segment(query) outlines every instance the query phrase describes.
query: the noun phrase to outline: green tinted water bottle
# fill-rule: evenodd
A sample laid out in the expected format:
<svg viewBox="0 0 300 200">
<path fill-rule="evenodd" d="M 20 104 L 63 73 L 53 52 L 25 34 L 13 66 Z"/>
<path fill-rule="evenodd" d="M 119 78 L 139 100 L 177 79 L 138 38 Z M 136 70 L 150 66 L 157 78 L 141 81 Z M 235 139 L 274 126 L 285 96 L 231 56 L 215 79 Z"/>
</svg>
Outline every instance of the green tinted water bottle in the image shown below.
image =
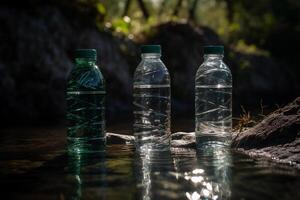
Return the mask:
<svg viewBox="0 0 300 200">
<path fill-rule="evenodd" d="M 78 49 L 75 53 L 75 65 L 70 73 L 67 85 L 66 97 L 67 101 L 67 114 L 68 132 L 67 134 L 68 150 L 72 152 L 84 153 L 91 152 L 103 151 L 106 143 L 105 124 L 105 82 L 101 72 L 96 64 L 97 53 L 95 49 Z"/>
</svg>

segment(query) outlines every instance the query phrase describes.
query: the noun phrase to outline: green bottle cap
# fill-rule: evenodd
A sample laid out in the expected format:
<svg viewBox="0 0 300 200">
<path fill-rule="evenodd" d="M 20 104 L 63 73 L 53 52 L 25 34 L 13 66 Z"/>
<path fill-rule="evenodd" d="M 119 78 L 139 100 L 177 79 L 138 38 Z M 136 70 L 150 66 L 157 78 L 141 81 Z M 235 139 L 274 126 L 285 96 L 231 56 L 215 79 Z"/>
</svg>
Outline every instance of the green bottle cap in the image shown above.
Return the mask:
<svg viewBox="0 0 300 200">
<path fill-rule="evenodd" d="M 224 54 L 224 46 L 220 45 L 211 45 L 207 46 L 204 46 L 204 54 Z"/>
<path fill-rule="evenodd" d="M 82 58 L 91 59 L 96 61 L 97 59 L 97 51 L 94 49 L 76 49 L 75 54 L 75 58 Z"/>
<path fill-rule="evenodd" d="M 159 53 L 160 55 L 161 51 L 161 46 L 159 45 L 142 45 L 141 47 L 141 51 L 142 55 L 144 53 Z"/>
</svg>

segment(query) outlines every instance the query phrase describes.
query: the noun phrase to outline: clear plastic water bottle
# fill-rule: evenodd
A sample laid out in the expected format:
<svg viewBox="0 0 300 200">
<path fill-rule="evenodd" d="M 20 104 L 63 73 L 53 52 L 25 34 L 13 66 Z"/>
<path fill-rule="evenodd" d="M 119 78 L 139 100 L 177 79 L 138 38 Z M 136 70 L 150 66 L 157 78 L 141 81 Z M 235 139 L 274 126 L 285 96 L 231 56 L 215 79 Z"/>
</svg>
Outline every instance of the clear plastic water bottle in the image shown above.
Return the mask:
<svg viewBox="0 0 300 200">
<path fill-rule="evenodd" d="M 134 86 L 133 84 L 134 92 L 133 96 L 134 98 L 134 133 L 137 150 L 160 150 L 169 148 L 170 142 L 170 112 L 171 108 L 170 101 L 170 77 L 167 69 L 161 60 L 161 49 L 159 45 L 145 45 L 141 47 L 142 59 L 135 72 L 134 77 Z"/>
<path fill-rule="evenodd" d="M 226 145 L 230 144 L 232 128 L 232 76 L 230 70 L 222 60 L 224 52 L 224 46 L 204 46 L 204 61 L 197 71 L 195 83 L 195 129 L 198 148 L 204 144 L 215 143 L 220 143 Z"/>
<path fill-rule="evenodd" d="M 75 65 L 70 73 L 67 85 L 66 97 L 67 101 L 67 114 L 68 130 L 67 134 L 68 150 L 72 152 L 84 153 L 88 152 L 103 151 L 106 143 L 105 126 L 105 107 L 104 103 L 105 97 L 105 88 L 104 79 L 99 68 L 95 65 L 97 54 L 95 49 L 78 49 L 76 52 Z"/>
</svg>

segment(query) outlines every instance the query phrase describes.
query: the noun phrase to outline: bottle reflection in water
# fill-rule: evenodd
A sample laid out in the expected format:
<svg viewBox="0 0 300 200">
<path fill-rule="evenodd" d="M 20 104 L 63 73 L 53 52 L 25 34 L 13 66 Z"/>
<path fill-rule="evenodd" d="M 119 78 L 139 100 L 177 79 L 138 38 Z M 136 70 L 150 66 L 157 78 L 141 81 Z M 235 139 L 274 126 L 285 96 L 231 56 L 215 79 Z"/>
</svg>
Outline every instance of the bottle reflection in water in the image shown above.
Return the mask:
<svg viewBox="0 0 300 200">
<path fill-rule="evenodd" d="M 171 155 L 171 150 L 159 151 L 152 151 L 148 149 L 147 152 L 140 152 L 136 154 L 135 165 L 136 168 L 135 171 L 138 183 L 137 184 L 138 188 L 137 199 L 149 200 L 154 199 L 168 199 L 167 194 L 174 191 L 168 191 L 168 188 L 162 187 L 164 182 L 167 186 L 169 183 L 167 182 L 168 178 L 167 175 L 169 172 L 174 170 L 173 165 L 173 161 Z M 165 190 L 165 193 L 161 193 L 162 190 Z"/>
<path fill-rule="evenodd" d="M 139 185 L 143 187 L 142 190 L 142 195 L 141 193 L 142 198 L 140 199 L 146 200 L 150 200 L 152 196 L 151 191 L 151 162 L 150 158 L 148 154 L 145 154 L 145 156 L 141 157 L 141 174 L 137 176 L 142 177 L 142 181 L 141 179 Z"/>
<path fill-rule="evenodd" d="M 66 98 L 67 100 L 67 111 L 68 133 L 67 139 L 68 145 L 68 150 L 71 151 L 80 153 L 87 152 L 103 151 L 105 144 L 105 133 L 104 104 L 105 92 L 104 79 L 99 69 L 95 64 L 96 58 L 96 51 L 92 49 L 81 49 L 76 51 L 76 63 L 70 74 L 67 86 Z"/>
<path fill-rule="evenodd" d="M 142 47 L 142 60 L 135 72 L 134 77 L 134 83 L 133 87 L 134 91 L 133 98 L 134 96 L 134 133 L 137 150 L 146 149 L 159 150 L 169 148 L 170 140 L 170 79 L 168 71 L 160 59 L 160 45 L 146 45 Z"/>
<path fill-rule="evenodd" d="M 96 188 L 97 190 L 103 192 L 93 192 L 94 196 L 93 199 L 107 199 L 105 191 L 107 186 L 106 182 L 105 157 L 105 152 L 97 152 L 95 153 L 87 153 L 81 154 L 73 153 L 69 153 L 68 166 L 68 171 L 70 174 L 68 178 L 68 185 L 70 188 L 65 195 L 65 199 L 70 200 L 75 200 L 86 199 L 86 197 L 90 197 L 91 190 Z"/>
<path fill-rule="evenodd" d="M 186 191 L 186 195 L 187 199 L 192 200 L 196 199 L 217 200 L 222 200 L 231 199 L 231 165 L 232 165 L 230 152 L 228 147 L 221 145 L 216 144 L 211 146 L 207 145 L 203 148 L 197 149 L 197 160 L 198 164 L 189 172 L 184 173 L 185 175 L 184 179 L 193 183 L 195 189 L 193 190 Z"/>
<path fill-rule="evenodd" d="M 204 144 L 215 143 L 222 143 L 227 145 L 231 142 L 232 122 L 232 79 L 230 70 L 222 60 L 224 50 L 223 46 L 208 46 L 204 48 L 204 63 L 199 68 L 196 75 L 195 96 L 195 129 L 198 147 L 200 147 Z"/>
</svg>

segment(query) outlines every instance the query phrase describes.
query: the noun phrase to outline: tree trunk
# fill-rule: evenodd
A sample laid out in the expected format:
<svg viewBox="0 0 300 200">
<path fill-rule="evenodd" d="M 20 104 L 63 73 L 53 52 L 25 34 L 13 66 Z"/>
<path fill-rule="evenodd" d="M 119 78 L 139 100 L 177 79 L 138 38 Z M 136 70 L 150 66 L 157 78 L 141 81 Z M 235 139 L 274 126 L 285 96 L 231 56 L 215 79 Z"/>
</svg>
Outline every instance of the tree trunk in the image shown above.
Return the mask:
<svg viewBox="0 0 300 200">
<path fill-rule="evenodd" d="M 138 4 L 142 12 L 145 19 L 148 19 L 149 17 L 149 13 L 143 1 L 144 0 L 137 0 L 138 2 Z"/>
<path fill-rule="evenodd" d="M 179 12 L 179 10 L 181 6 L 183 1 L 182 0 L 178 0 L 173 13 L 173 16 L 177 16 Z"/>
<path fill-rule="evenodd" d="M 123 17 L 128 15 L 128 13 L 130 6 L 132 0 L 127 0 L 124 8 L 123 15 L 122 14 Z"/>
<path fill-rule="evenodd" d="M 195 12 L 197 7 L 198 1 L 199 0 L 194 0 L 192 3 L 192 4 L 189 9 L 188 20 L 191 21 L 195 21 Z"/>
<path fill-rule="evenodd" d="M 233 8 L 233 4 L 232 0 L 225 0 L 227 8 L 227 18 L 229 22 L 232 22 L 233 20 L 233 13 L 234 9 Z"/>
</svg>

